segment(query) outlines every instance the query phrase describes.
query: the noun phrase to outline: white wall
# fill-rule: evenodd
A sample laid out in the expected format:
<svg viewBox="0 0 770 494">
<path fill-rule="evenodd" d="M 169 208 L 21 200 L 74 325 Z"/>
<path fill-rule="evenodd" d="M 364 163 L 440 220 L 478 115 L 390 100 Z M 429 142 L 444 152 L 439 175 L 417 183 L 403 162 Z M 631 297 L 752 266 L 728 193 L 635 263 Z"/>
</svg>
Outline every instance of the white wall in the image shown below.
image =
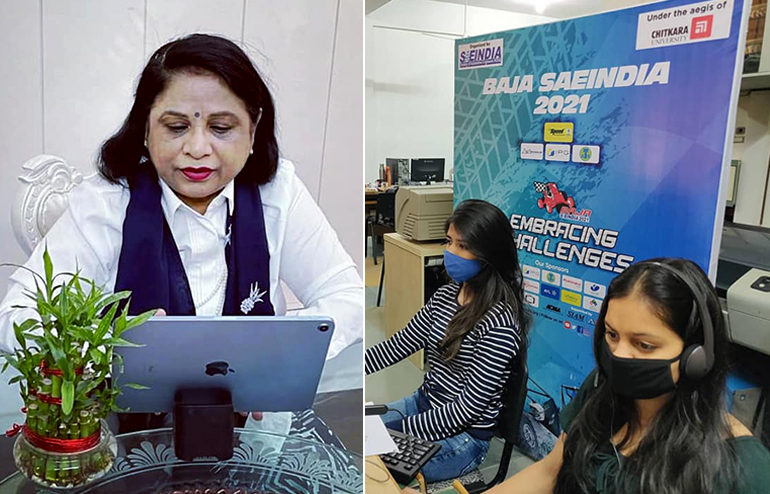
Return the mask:
<svg viewBox="0 0 770 494">
<path fill-rule="evenodd" d="M 742 160 L 735 206 L 734 222 L 749 225 L 770 227 L 770 192 L 767 188 L 767 181 L 770 151 L 770 92 L 760 91 L 739 97 L 736 125 L 746 127 L 745 143 L 734 143 L 733 148 L 733 159 Z M 762 202 L 766 196 L 766 210 L 762 218 Z"/>
<path fill-rule="evenodd" d="M 427 0 L 393 0 L 365 17 L 366 40 L 365 77 L 366 136 L 365 177 L 368 182 L 378 177 L 378 165 L 388 158 L 446 157 L 446 174 L 453 167 L 454 57 L 454 37 L 380 28 L 374 26 L 388 26 L 401 28 L 470 36 L 548 22 L 551 18 L 469 6 L 465 18 L 463 5 Z"/>
<path fill-rule="evenodd" d="M 9 213 L 23 162 L 41 153 L 58 155 L 87 175 L 95 170 L 94 158 L 100 144 L 118 128 L 131 106 L 134 88 L 146 60 L 156 48 L 173 38 L 191 32 L 218 33 L 244 45 L 266 79 L 276 101 L 282 155 L 294 161 L 299 174 L 330 220 L 346 249 L 363 272 L 362 170 L 363 140 L 362 75 L 363 55 L 363 3 L 358 0 L 115 0 L 46 0 L 28 1 L 0 0 L 0 106 L 4 114 L 0 121 L 0 240 L 0 262 L 22 262 L 26 259 L 14 240 Z M 0 414 L 19 409 L 16 391 L 4 385 L 7 375 L 0 378 Z M 0 269 L 0 299 L 5 295 L 10 269 Z"/>
</svg>

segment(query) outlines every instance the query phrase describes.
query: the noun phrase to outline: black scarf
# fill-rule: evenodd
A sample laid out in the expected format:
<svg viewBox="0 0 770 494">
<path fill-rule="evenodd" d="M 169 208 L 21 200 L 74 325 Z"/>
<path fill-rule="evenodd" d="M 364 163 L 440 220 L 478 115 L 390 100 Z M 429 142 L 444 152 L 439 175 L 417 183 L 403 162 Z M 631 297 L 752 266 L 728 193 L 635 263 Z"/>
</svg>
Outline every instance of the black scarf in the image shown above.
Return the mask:
<svg viewBox="0 0 770 494">
<path fill-rule="evenodd" d="M 187 277 L 174 239 L 164 215 L 161 203 L 162 191 L 154 167 L 148 162 L 142 164 L 142 171 L 128 181 L 131 194 L 122 231 L 123 240 L 114 292 L 128 290 L 132 292 L 129 313 L 134 316 L 150 309 L 162 308 L 170 315 L 195 315 L 195 308 Z M 270 299 L 269 255 L 262 204 L 258 186 L 235 177 L 235 202 L 237 207 L 228 218 L 227 226 L 230 239 L 225 248 L 228 274 L 223 315 L 275 315 Z"/>
</svg>

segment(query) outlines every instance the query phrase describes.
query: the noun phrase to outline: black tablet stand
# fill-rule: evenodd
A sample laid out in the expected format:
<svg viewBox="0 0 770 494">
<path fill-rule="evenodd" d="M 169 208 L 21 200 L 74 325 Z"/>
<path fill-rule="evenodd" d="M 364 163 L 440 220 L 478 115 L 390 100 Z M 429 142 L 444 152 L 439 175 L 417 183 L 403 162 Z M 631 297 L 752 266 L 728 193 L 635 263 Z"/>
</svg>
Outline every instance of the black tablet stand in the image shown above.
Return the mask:
<svg viewBox="0 0 770 494">
<path fill-rule="evenodd" d="M 227 389 L 206 388 L 204 389 L 178 389 L 175 395 L 174 416 L 174 437 L 175 453 L 178 458 L 185 461 L 214 457 L 221 461 L 230 459 L 233 455 L 234 431 L 234 409 L 231 394 Z"/>
</svg>

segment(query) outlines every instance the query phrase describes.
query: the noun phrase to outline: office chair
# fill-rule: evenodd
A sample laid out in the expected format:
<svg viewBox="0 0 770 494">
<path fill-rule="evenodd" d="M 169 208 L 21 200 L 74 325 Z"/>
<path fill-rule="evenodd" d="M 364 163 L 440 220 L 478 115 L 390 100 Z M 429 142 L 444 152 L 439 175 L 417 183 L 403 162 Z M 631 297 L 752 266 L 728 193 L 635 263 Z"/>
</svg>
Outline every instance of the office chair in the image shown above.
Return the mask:
<svg viewBox="0 0 770 494">
<path fill-rule="evenodd" d="M 464 486 L 470 494 L 477 494 L 490 489 L 505 480 L 508 470 L 514 446 L 518 441 L 520 423 L 527 395 L 527 383 L 528 375 L 526 347 L 515 358 L 512 364 L 512 370 L 506 382 L 501 399 L 502 405 L 496 435 L 504 440 L 504 446 L 499 466 L 496 475 L 489 483 L 479 482 L 470 483 Z"/>
<path fill-rule="evenodd" d="M 376 239 L 387 233 L 395 232 L 395 192 L 388 191 L 377 195 L 376 215 L 368 220 L 368 224 L 370 235 L 372 239 L 372 254 L 375 266 L 377 263 L 377 252 L 375 249 Z"/>
</svg>

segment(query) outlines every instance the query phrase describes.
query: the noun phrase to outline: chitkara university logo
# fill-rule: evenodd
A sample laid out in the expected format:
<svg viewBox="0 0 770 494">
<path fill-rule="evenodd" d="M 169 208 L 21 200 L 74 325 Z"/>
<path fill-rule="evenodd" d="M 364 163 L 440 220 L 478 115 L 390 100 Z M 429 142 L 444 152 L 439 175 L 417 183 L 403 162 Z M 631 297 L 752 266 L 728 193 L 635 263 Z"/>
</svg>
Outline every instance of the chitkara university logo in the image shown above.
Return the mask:
<svg viewBox="0 0 770 494">
<path fill-rule="evenodd" d="M 592 211 L 588 209 L 577 209 L 574 198 L 565 191 L 559 189 L 559 186 L 553 182 L 533 182 L 536 192 L 543 195 L 537 199 L 537 204 L 540 209 L 544 209 L 550 214 L 557 213 L 563 219 L 585 223 L 589 223 Z"/>
<path fill-rule="evenodd" d="M 694 17 L 691 24 L 691 31 L 690 38 L 693 39 L 711 38 L 713 21 L 713 15 Z"/>
</svg>

